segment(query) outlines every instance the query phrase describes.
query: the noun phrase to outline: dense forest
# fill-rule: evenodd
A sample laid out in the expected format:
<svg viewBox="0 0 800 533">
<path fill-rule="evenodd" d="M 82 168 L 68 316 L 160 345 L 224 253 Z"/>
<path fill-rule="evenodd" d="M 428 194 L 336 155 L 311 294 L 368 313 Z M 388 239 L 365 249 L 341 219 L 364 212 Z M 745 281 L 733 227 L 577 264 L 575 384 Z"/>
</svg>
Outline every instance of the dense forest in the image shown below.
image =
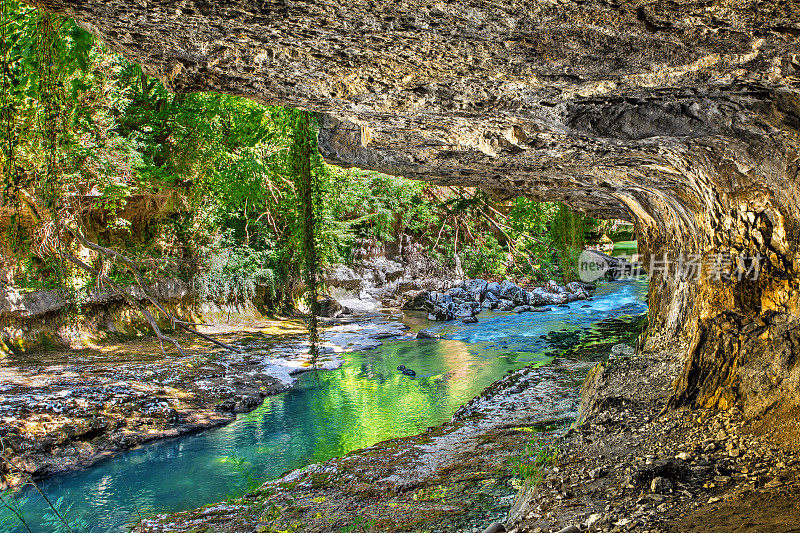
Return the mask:
<svg viewBox="0 0 800 533">
<path fill-rule="evenodd" d="M 313 242 L 320 267 L 357 260 L 359 246 L 379 247 L 402 258 L 404 248 L 417 250 L 421 274 L 537 280 L 570 276 L 573 255 L 587 237 L 598 237 L 598 222 L 573 212 L 562 204 L 540 203 L 523 198 L 493 198 L 478 189 L 443 187 L 368 171 L 328 166 L 317 151 L 313 115 L 303 111 L 264 106 L 246 99 L 212 93 L 174 94 L 70 21 L 15 2 L 3 2 L 2 24 L 2 205 L 0 229 L 4 234 L 0 274 L 4 283 L 24 289 L 68 288 L 79 299 L 82 290 L 105 285 L 119 286 L 136 281 L 150 283 L 159 278 L 179 278 L 193 283 L 202 298 L 222 302 L 247 302 L 259 287 L 266 291 L 269 306 L 278 311 L 292 311 L 305 285 L 299 273 L 312 267 L 304 261 L 309 242 Z M 304 244 L 303 228 L 311 225 L 314 238 Z M 304 211 L 303 194 L 314 207 Z M 308 173 L 307 188 L 301 178 L 304 168 Z"/>
</svg>

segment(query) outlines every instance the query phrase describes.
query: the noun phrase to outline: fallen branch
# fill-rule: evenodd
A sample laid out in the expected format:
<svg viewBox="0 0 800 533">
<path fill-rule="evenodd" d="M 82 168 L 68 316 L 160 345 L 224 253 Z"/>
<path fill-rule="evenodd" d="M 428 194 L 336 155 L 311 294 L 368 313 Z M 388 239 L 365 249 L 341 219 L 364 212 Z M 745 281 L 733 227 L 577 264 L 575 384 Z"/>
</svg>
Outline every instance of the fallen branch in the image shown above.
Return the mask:
<svg viewBox="0 0 800 533">
<path fill-rule="evenodd" d="M 136 308 L 145 318 L 154 332 L 160 343 L 162 352 L 166 355 L 163 344 L 166 341 L 174 345 L 181 355 L 185 357 L 185 353 L 177 340 L 162 333 L 153 315 L 143 306 L 108 277 L 76 257 L 65 252 L 58 252 L 62 258 L 71 262 L 83 270 L 99 279 L 102 279 L 105 284 L 121 295 L 126 302 L 131 306 Z"/>
<path fill-rule="evenodd" d="M 222 342 L 198 331 L 191 327 L 194 323 L 179 319 L 167 311 L 149 291 L 140 271 L 134 261 L 122 254 L 110 248 L 104 247 L 85 238 L 79 230 L 75 230 L 68 228 L 71 234 L 80 242 L 85 246 L 97 252 L 123 262 L 134 275 L 138 285 L 152 305 L 154 305 L 171 323 L 173 327 L 178 327 L 190 333 L 200 337 L 216 345 L 237 353 L 243 353 L 240 349 Z M 118 286 L 115 285 L 111 287 L 125 297 L 130 297 Z M 108 277 L 92 269 L 105 280 L 111 281 Z M 72 262 L 74 258 L 67 257 Z"/>
</svg>

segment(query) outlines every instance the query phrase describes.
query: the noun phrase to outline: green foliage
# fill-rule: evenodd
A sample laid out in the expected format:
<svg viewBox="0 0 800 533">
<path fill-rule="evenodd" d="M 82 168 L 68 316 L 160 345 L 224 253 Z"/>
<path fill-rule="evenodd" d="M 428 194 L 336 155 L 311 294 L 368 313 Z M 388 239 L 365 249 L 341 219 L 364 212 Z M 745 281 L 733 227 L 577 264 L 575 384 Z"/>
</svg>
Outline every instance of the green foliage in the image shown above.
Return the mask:
<svg viewBox="0 0 800 533">
<path fill-rule="evenodd" d="M 52 502 L 51 512 L 46 514 L 42 518 L 41 523 L 45 530 L 55 533 L 70 533 L 87 532 L 90 530 L 88 522 L 80 518 L 70 519 L 67 518 L 75 502 L 69 502 L 68 504 L 63 496 Z"/>
<path fill-rule="evenodd" d="M 10 489 L 0 492 L 0 531 L 6 532 L 17 531 L 46 531 L 56 533 L 85 533 L 91 530 L 87 521 L 83 519 L 70 517 L 74 502 L 68 504 L 63 496 L 54 501 L 48 500 L 49 512 L 45 513 L 35 524 L 26 517 L 24 509 L 30 498 L 26 496 L 22 496 L 18 490 Z"/>
<path fill-rule="evenodd" d="M 27 523 L 23 509 L 29 498 L 18 495 L 20 494 L 12 490 L 0 491 L 0 531 L 9 530 L 12 528 L 24 531 L 31 531 L 30 527 Z"/>
<path fill-rule="evenodd" d="M 335 219 L 348 221 L 349 230 L 354 237 L 365 238 L 373 237 L 384 242 L 394 242 L 400 233 L 422 234 L 438 221 L 437 210 L 437 203 L 427 197 L 426 193 L 432 186 L 426 183 L 413 181 L 369 171 L 331 168 L 332 177 L 336 187 L 330 188 L 327 197 L 331 203 L 331 211 Z"/>
<path fill-rule="evenodd" d="M 537 485 L 543 481 L 546 469 L 556 464 L 558 457 L 558 449 L 550 444 L 542 443 L 538 441 L 532 441 L 525 446 L 519 457 L 510 460 L 515 476 L 522 481 Z"/>
<path fill-rule="evenodd" d="M 233 468 L 245 483 L 245 489 L 246 493 L 252 493 L 258 490 L 261 486 L 263 482 L 259 480 L 256 472 L 252 464 L 248 463 L 245 458 L 234 454 L 225 458 L 226 462 L 229 462 Z"/>
<path fill-rule="evenodd" d="M 339 528 L 340 533 L 369 532 L 373 527 L 377 523 L 375 519 L 366 519 L 361 516 L 356 516 L 353 520 L 349 525 Z"/>
<path fill-rule="evenodd" d="M 557 250 L 557 259 L 560 269 L 562 280 L 567 283 L 576 277 L 576 267 L 579 254 L 583 248 L 585 236 L 585 230 L 587 219 L 582 213 L 574 212 L 563 204 L 559 203 L 550 225 L 550 231 Z"/>
<path fill-rule="evenodd" d="M 62 263 L 51 257 L 40 258 L 34 255 L 30 254 L 22 260 L 22 271 L 21 275 L 17 277 L 18 286 L 25 289 L 44 290 L 56 289 L 61 286 L 63 278 Z"/>
<path fill-rule="evenodd" d="M 481 241 L 476 242 L 471 246 L 464 248 L 462 252 L 462 267 L 466 276 L 472 278 L 479 277 L 502 278 L 507 275 L 507 251 L 500 244 L 494 236 L 489 234 Z"/>
<path fill-rule="evenodd" d="M 255 297 L 259 286 L 264 286 L 270 297 L 274 297 L 276 293 L 276 277 L 275 270 L 268 265 L 275 265 L 275 256 L 273 252 L 264 250 L 258 251 L 246 246 L 232 246 L 219 249 L 208 259 L 205 270 L 200 272 L 195 281 L 197 290 L 203 299 L 220 302 L 242 304 L 249 302 Z"/>
<path fill-rule="evenodd" d="M 5 37 L 2 52 L 5 68 L 3 72 L 4 104 L 2 140 L 4 146 L 3 159 L 4 203 L 16 202 L 18 190 L 33 187 L 42 195 L 49 186 L 52 194 L 72 192 L 70 185 L 78 180 L 100 190 L 107 189 L 125 169 L 116 154 L 125 140 L 110 134 L 114 125 L 112 109 L 117 100 L 114 93 L 114 66 L 108 63 L 109 53 L 98 44 L 90 34 L 78 28 L 73 21 L 41 12 L 15 2 L 4 2 L 3 20 Z M 53 167 L 64 180 L 56 180 Z"/>
</svg>

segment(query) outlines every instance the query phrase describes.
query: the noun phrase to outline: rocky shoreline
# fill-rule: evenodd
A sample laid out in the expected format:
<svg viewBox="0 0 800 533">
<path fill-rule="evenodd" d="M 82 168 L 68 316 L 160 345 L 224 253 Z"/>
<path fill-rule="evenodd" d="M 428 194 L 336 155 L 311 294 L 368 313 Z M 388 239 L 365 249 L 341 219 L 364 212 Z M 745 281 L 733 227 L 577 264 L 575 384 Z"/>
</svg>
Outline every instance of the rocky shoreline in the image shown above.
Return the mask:
<svg viewBox="0 0 800 533">
<path fill-rule="evenodd" d="M 252 323 L 243 331 L 241 327 L 221 326 L 206 328 L 206 332 L 242 348 L 243 354 L 234 354 L 199 343 L 195 338 L 179 336 L 187 355 L 182 356 L 173 350 L 161 353 L 150 337 L 89 350 L 33 353 L 9 356 L 2 361 L 3 380 L 0 384 L 0 436 L 3 443 L 3 460 L 0 464 L 0 489 L 18 485 L 29 475 L 38 478 L 88 466 L 101 459 L 152 440 L 180 435 L 225 424 L 234 420 L 236 415 L 256 408 L 266 396 L 286 391 L 294 385 L 294 374 L 314 369 L 335 369 L 342 365 L 341 352 L 378 347 L 384 338 L 399 338 L 406 334 L 407 326 L 384 315 L 372 314 L 330 321 L 322 336 L 321 355 L 314 366 L 310 360 L 304 323 L 298 319 L 264 320 Z"/>
<path fill-rule="evenodd" d="M 543 306 L 552 305 L 564 305 L 574 301 L 591 299 L 591 293 L 597 287 L 593 284 L 574 281 L 563 286 L 552 280 L 542 286 L 527 290 L 508 280 L 497 282 L 480 279 L 469 279 L 462 282 L 453 283 L 452 287 L 442 292 L 434 290 L 425 290 L 411 291 L 403 294 L 402 308 L 409 310 L 423 310 L 428 312 L 428 319 L 434 321 L 447 321 L 460 319 L 467 323 L 477 321 L 474 317 L 483 309 L 502 311 L 512 311 L 516 313 L 536 311 L 544 311 Z"/>
<path fill-rule="evenodd" d="M 258 526 L 272 532 L 302 525 L 302 531 L 323 532 L 363 524 L 365 531 L 481 532 L 506 530 L 516 533 L 620 532 L 625 531 L 660 532 L 794 531 L 800 518 L 800 437 L 797 413 L 774 413 L 766 419 L 748 421 L 737 410 L 665 409 L 673 381 L 680 371 L 680 349 L 633 355 L 631 348 L 616 347 L 607 361 L 597 364 L 559 358 L 549 367 L 519 370 L 494 384 L 455 414 L 452 421 L 416 436 L 388 441 L 291 473 L 238 500 L 213 505 L 197 510 L 145 519 L 136 529 L 141 533 L 193 531 L 200 527 L 227 532 L 254 531 Z M 555 460 L 527 479 L 513 466 L 532 444 L 545 442 L 558 452 Z M 541 387 L 548 381 L 559 385 L 546 391 Z M 577 421 L 569 427 L 580 406 Z"/>
<path fill-rule="evenodd" d="M 609 361 L 593 371 L 583 387 L 580 422 L 561 439 L 559 460 L 538 485 L 531 484 L 519 493 L 506 525 L 510 532 L 522 533 L 595 531 L 600 532 L 731 532 L 796 531 L 800 518 L 800 477 L 797 472 L 800 461 L 800 422 L 796 412 L 776 411 L 756 420 L 746 420 L 738 409 L 666 409 L 666 405 L 682 367 L 678 351 L 670 350 Z"/>
</svg>

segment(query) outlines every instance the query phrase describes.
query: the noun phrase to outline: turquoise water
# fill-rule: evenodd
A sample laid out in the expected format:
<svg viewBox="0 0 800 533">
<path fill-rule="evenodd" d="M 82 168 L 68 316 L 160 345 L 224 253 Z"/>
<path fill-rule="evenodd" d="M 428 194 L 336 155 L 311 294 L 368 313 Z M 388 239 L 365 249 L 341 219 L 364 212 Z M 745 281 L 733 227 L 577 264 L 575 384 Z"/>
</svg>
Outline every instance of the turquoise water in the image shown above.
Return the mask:
<svg viewBox="0 0 800 533">
<path fill-rule="evenodd" d="M 53 501 L 63 498 L 61 508 L 73 523 L 82 525 L 76 531 L 123 531 L 140 516 L 191 509 L 246 492 L 249 483 L 275 478 L 290 470 L 347 453 L 386 439 L 415 434 L 450 419 L 455 410 L 507 372 L 532 363 L 547 364 L 553 351 L 554 335 L 584 334 L 599 321 L 624 315 L 636 315 L 645 312 L 646 280 L 610 282 L 599 287 L 592 301 L 575 302 L 566 307 L 553 307 L 547 313 L 483 314 L 477 324 L 454 326 L 447 324 L 434 325 L 447 337 L 441 340 L 409 340 L 388 342 L 375 350 L 345 354 L 345 364 L 339 370 L 302 374 L 295 389 L 266 399 L 256 411 L 240 416 L 230 425 L 190 436 L 157 442 L 118 455 L 79 472 L 53 477 L 40 484 L 42 491 Z M 48 522 L 48 507 L 39 495 L 28 489 L 22 509 L 33 532 L 52 532 L 56 526 Z M 417 371 L 414 380 L 395 370 L 400 363 Z M 0 531 L 25 531 L 18 527 L 0 526 Z"/>
</svg>

